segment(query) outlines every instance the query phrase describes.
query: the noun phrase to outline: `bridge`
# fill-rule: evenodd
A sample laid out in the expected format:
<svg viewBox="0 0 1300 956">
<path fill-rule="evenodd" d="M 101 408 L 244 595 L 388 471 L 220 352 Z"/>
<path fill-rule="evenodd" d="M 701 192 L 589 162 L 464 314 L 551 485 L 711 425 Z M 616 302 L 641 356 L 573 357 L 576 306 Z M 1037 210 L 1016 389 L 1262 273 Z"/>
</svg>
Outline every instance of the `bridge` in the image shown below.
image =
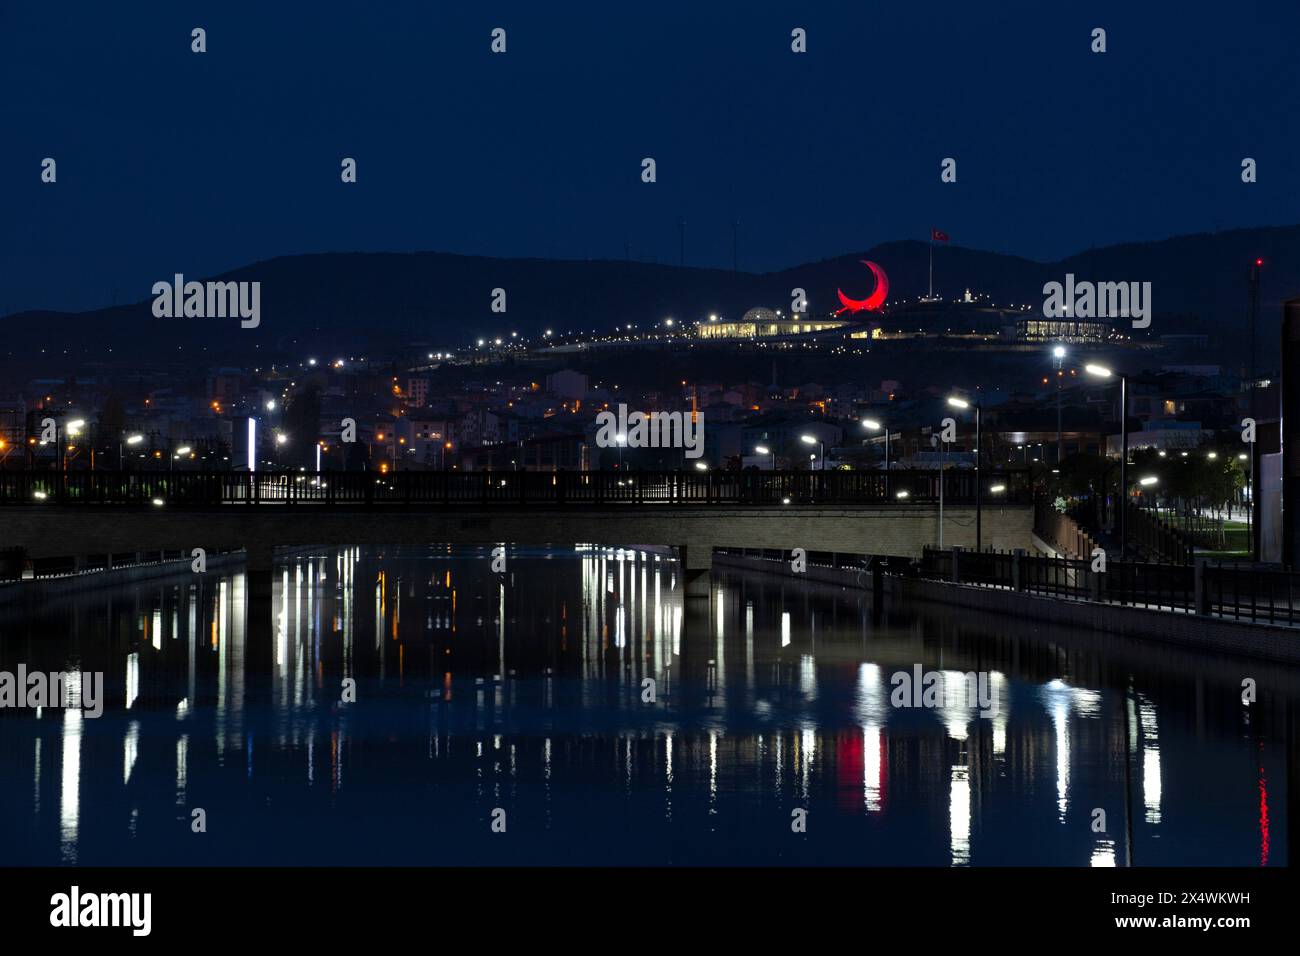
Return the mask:
<svg viewBox="0 0 1300 956">
<path fill-rule="evenodd" d="M 156 553 L 189 556 L 193 549 L 246 551 L 249 600 L 270 602 L 275 547 L 425 544 L 653 545 L 677 548 L 687 597 L 707 597 L 714 547 L 793 549 L 920 556 L 925 546 L 975 548 L 977 535 L 986 549 L 1027 548 L 1034 518 L 1028 471 L 984 472 L 979 486 L 973 471 L 894 471 L 886 472 L 635 471 L 589 472 L 200 472 L 28 471 L 0 472 L 0 549 L 16 549 L 22 561 L 71 556 L 86 566 L 113 567 L 115 554 Z"/>
</svg>

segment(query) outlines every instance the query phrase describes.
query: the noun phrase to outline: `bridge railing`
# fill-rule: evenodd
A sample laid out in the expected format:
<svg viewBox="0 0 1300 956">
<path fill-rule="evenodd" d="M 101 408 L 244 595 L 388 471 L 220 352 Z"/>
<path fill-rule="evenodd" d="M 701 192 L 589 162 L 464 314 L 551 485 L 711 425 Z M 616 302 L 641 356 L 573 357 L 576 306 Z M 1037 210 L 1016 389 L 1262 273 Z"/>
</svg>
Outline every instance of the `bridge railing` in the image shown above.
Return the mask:
<svg viewBox="0 0 1300 956">
<path fill-rule="evenodd" d="M 0 504 L 29 504 L 46 500 L 75 505 L 166 505 L 211 506 L 231 504 L 429 505 L 557 505 L 561 506 L 667 504 L 736 505 L 838 505 L 934 503 L 940 500 L 940 472 L 924 471 L 690 471 L 504 472 L 304 472 L 0 471 Z M 984 473 L 983 503 L 992 508 L 1001 503 L 1029 504 L 1033 497 L 1028 471 L 1003 471 Z M 975 502 L 975 473 L 953 469 L 942 475 L 944 501 L 957 506 Z"/>
</svg>

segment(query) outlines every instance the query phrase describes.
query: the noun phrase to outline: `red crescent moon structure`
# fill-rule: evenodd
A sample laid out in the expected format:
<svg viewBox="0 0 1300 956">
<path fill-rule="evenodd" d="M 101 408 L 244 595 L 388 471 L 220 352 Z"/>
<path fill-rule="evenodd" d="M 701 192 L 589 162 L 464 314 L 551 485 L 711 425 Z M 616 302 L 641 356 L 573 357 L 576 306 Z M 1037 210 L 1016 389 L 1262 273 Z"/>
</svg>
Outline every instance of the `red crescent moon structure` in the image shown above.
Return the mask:
<svg viewBox="0 0 1300 956">
<path fill-rule="evenodd" d="M 842 308 L 835 311 L 836 315 L 846 312 L 875 311 L 882 307 L 887 297 L 888 291 L 888 280 L 884 270 L 872 261 L 861 260 L 869 268 L 875 276 L 876 288 L 868 298 L 860 300 L 849 299 L 841 290 L 837 289 L 838 298 L 842 304 Z"/>
</svg>

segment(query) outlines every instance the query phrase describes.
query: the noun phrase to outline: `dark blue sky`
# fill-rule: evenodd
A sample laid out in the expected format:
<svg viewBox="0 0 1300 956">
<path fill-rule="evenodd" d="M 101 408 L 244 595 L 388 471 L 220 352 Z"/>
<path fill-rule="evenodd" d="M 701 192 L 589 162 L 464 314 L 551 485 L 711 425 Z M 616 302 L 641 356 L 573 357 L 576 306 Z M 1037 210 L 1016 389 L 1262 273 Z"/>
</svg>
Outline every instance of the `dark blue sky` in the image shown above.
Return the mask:
<svg viewBox="0 0 1300 956">
<path fill-rule="evenodd" d="M 686 218 L 689 265 L 731 266 L 731 219 L 741 219 L 740 266 L 761 271 L 866 248 L 882 240 L 925 237 L 932 222 L 961 244 L 1049 260 L 1097 244 L 1240 226 L 1300 222 L 1300 80 L 1294 70 L 1300 3 L 843 3 L 670 2 L 601 4 L 168 2 L 58 4 L 3 0 L 0 23 L 0 310 L 88 307 L 147 298 L 152 282 L 181 271 L 194 278 L 281 253 L 438 250 L 495 255 L 621 258 L 629 241 L 634 258 L 677 261 L 677 218 Z M 1244 155 L 1259 160 L 1259 183 L 1242 185 L 1238 167 Z M 945 155 L 958 159 L 958 183 L 940 184 L 938 163 Z M 488 34 L 497 25 L 508 30 L 508 53 L 491 55 Z M 359 184 L 338 181 L 344 155 L 359 160 Z M 808 29 L 809 53 L 790 53 L 790 29 Z M 189 52 L 193 26 L 208 29 L 208 53 Z M 1108 29 L 1108 53 L 1088 51 L 1094 26 Z M 58 159 L 58 184 L 38 181 L 45 156 Z M 640 160 L 657 159 L 658 183 L 640 183 Z"/>
</svg>

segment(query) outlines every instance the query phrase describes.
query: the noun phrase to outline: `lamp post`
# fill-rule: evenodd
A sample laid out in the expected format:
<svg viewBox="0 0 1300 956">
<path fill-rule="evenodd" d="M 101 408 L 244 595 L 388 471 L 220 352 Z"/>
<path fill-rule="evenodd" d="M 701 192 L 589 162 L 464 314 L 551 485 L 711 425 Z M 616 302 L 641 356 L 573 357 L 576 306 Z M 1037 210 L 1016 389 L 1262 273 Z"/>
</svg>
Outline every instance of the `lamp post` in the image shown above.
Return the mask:
<svg viewBox="0 0 1300 956">
<path fill-rule="evenodd" d="M 1056 345 L 1053 350 L 1054 365 L 1056 373 L 1057 395 L 1057 449 L 1056 466 L 1060 467 L 1062 455 L 1062 378 L 1061 373 L 1066 352 L 1066 348 L 1062 345 Z"/>
<path fill-rule="evenodd" d="M 890 484 L 889 477 L 889 472 L 891 467 L 890 456 L 890 430 L 888 426 L 883 426 L 879 421 L 872 419 L 862 419 L 863 426 L 869 430 L 874 431 L 884 430 L 885 444 L 884 471 L 886 471 L 885 482 L 885 491 L 886 497 L 888 497 Z"/>
<path fill-rule="evenodd" d="M 126 445 L 133 446 L 140 444 L 145 438 L 142 434 L 137 433 L 126 437 L 125 442 Z M 123 442 L 119 438 L 119 469 L 125 471 L 125 461 L 123 451 Z"/>
<path fill-rule="evenodd" d="M 117 466 L 119 471 L 126 471 L 126 457 L 122 453 L 122 438 L 121 433 L 118 433 L 117 440 Z M 132 446 L 139 445 L 144 439 L 143 434 L 136 433 L 126 436 L 126 444 Z"/>
<path fill-rule="evenodd" d="M 79 437 L 86 423 L 83 419 L 74 419 L 66 423 L 66 439 L 69 440 Z M 65 452 L 73 449 L 65 441 L 60 441 L 59 446 L 60 454 L 63 459 L 61 470 L 66 470 L 67 466 L 67 461 Z"/>
<path fill-rule="evenodd" d="M 975 414 L 976 434 L 975 476 L 976 508 L 976 552 L 982 551 L 982 480 L 981 469 L 982 447 L 982 400 L 977 398 L 974 407 Z M 954 396 L 950 396 L 947 401 L 950 406 L 963 409 L 971 408 L 971 403 L 967 400 Z"/>
<path fill-rule="evenodd" d="M 820 471 L 825 471 L 824 443 L 814 436 L 805 434 L 800 436 L 802 442 L 809 444 L 817 444 L 819 447 Z"/>
<path fill-rule="evenodd" d="M 1247 481 L 1246 494 L 1249 500 L 1244 502 L 1246 516 L 1248 539 L 1253 560 L 1259 562 L 1260 547 L 1255 532 L 1253 519 L 1254 503 L 1254 476 L 1255 470 L 1253 458 L 1253 454 L 1241 453 L 1237 456 L 1239 461 L 1248 462 L 1247 469 Z M 1251 444 L 1252 452 L 1255 446 Z"/>
<path fill-rule="evenodd" d="M 863 419 L 862 423 L 864 427 L 872 431 L 879 431 L 884 427 L 885 446 L 885 452 L 884 465 L 886 471 L 890 470 L 890 432 L 889 428 L 882 425 L 879 421 L 871 419 Z"/>
<path fill-rule="evenodd" d="M 763 445 L 760 445 L 755 447 L 755 453 L 765 455 L 771 454 L 771 470 L 775 471 L 775 452 Z"/>
<path fill-rule="evenodd" d="M 943 440 L 941 436 L 931 435 L 931 441 L 932 447 L 939 447 L 941 454 L 939 470 L 938 493 L 939 520 L 938 525 L 938 549 L 943 551 L 944 543 L 944 482 L 946 466 L 947 441 Z"/>
<path fill-rule="evenodd" d="M 1128 447 L 1127 424 L 1127 376 L 1115 372 L 1104 366 L 1090 364 L 1085 366 L 1085 372 L 1100 378 L 1109 378 L 1118 375 L 1120 383 L 1121 451 L 1120 476 L 1120 561 L 1125 559 L 1127 541 L 1127 505 L 1128 501 L 1127 484 L 1127 463 Z"/>
</svg>

